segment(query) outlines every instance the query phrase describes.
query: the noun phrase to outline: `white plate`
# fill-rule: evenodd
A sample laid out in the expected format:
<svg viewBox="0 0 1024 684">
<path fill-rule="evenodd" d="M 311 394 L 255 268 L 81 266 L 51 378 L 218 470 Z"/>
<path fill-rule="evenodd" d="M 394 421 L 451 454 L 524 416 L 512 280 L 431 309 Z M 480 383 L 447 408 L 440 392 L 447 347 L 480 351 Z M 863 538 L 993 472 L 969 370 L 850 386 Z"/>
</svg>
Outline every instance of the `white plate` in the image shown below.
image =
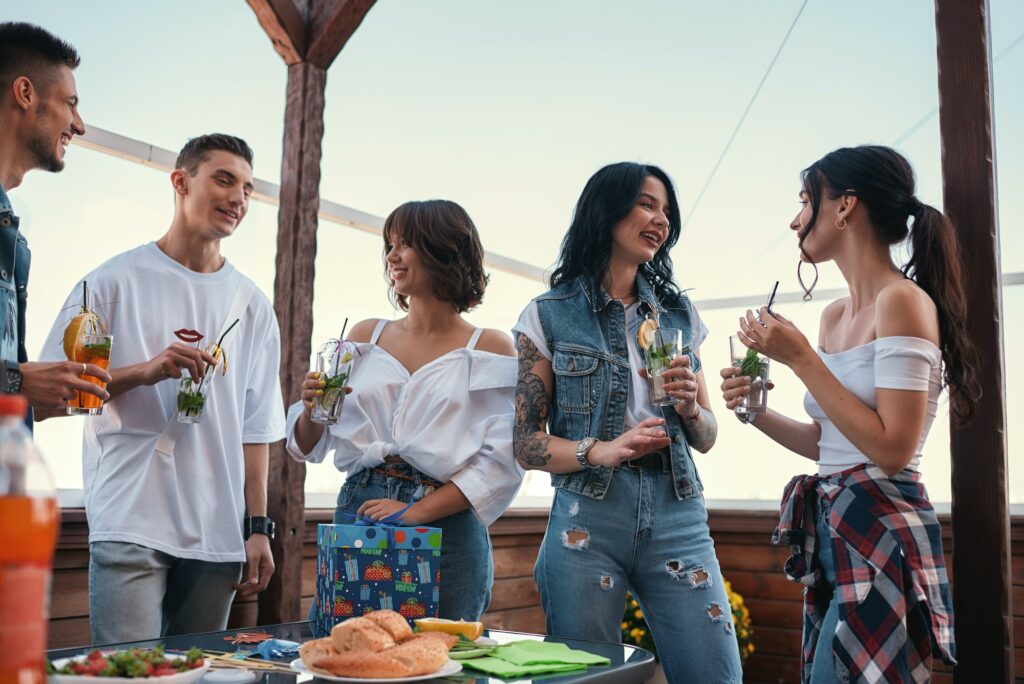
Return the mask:
<svg viewBox="0 0 1024 684">
<path fill-rule="evenodd" d="M 298 672 L 310 674 L 315 677 L 328 681 L 344 683 L 361 683 L 365 682 L 384 683 L 396 683 L 420 681 L 450 676 L 462 670 L 462 664 L 449 659 L 446 665 L 434 672 L 417 676 L 398 678 L 358 678 L 334 676 L 311 672 L 299 658 L 292 661 L 289 666 Z M 95 680 L 90 684 L 97 684 Z"/>
<path fill-rule="evenodd" d="M 482 646 L 496 646 L 500 643 L 494 639 L 487 637 L 481 636 L 473 642 Z"/>
<path fill-rule="evenodd" d="M 206 658 L 202 667 L 177 673 L 172 675 L 130 678 L 124 677 L 101 677 L 81 675 L 70 675 L 56 674 L 47 676 L 49 684 L 118 684 L 146 682 L 148 684 L 193 684 L 202 678 L 210 668 L 210 660 Z M 64 658 L 52 662 L 57 669 L 70 662 L 84 660 L 87 656 L 83 655 L 72 658 Z M 169 660 L 180 660 L 184 657 L 171 654 L 164 656 Z M 102 651 L 107 654 L 115 651 Z"/>
</svg>

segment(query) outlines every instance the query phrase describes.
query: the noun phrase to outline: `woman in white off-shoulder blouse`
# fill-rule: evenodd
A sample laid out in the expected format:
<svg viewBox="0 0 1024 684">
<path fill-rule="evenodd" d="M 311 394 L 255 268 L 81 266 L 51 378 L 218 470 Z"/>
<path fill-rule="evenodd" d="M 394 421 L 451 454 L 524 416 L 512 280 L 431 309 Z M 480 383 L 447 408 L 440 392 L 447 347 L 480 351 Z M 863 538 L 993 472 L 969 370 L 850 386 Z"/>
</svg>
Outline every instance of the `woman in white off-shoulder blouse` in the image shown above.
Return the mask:
<svg viewBox="0 0 1024 684">
<path fill-rule="evenodd" d="M 834 150 L 803 171 L 799 212 L 791 223 L 801 255 L 800 266 L 820 263 L 834 260 L 845 280 L 850 294 L 828 305 L 822 313 L 816 349 L 789 320 L 765 307 L 740 319 L 739 337 L 747 346 L 790 368 L 807 388 L 805 407 L 812 422 L 797 421 L 772 410 L 747 421 L 774 441 L 818 464 L 818 475 L 795 477 L 786 490 L 777 540 L 798 549 L 786 567 L 789 577 L 806 585 L 802 669 L 804 682 L 927 681 L 933 654 L 954 663 L 952 612 L 938 522 L 916 469 L 945 384 L 951 387 L 950 406 L 953 420 L 968 421 L 978 393 L 973 370 L 976 358 L 965 324 L 966 311 L 955 230 L 946 215 L 916 199 L 914 172 L 904 157 L 888 147 L 864 146 Z M 731 366 L 722 370 L 725 405 L 734 409 L 750 389 L 750 379 Z M 901 269 L 893 260 L 892 246 L 906 242 L 910 258 Z"/>
<path fill-rule="evenodd" d="M 450 201 L 433 200 L 403 204 L 388 217 L 383 230 L 385 263 L 392 301 L 408 315 L 395 321 L 370 319 L 355 325 L 349 338 L 357 347 L 350 383 L 353 392 L 346 399 L 338 423 L 326 429 L 310 420 L 310 407 L 323 384 L 316 372 L 306 374 L 301 401 L 289 408 L 287 450 L 298 460 L 320 462 L 333 450 L 335 467 L 348 474 L 338 498 L 336 522 L 346 522 L 353 513 L 379 520 L 407 508 L 401 515 L 402 522 L 442 528 L 440 617 L 477 621 L 489 602 L 494 571 L 487 528 L 512 503 L 523 475 L 512 454 L 513 400 L 517 369 L 512 342 L 503 332 L 475 328 L 460 316 L 481 302 L 488 279 L 483 270 L 483 251 L 476 228 L 462 207 Z"/>
</svg>

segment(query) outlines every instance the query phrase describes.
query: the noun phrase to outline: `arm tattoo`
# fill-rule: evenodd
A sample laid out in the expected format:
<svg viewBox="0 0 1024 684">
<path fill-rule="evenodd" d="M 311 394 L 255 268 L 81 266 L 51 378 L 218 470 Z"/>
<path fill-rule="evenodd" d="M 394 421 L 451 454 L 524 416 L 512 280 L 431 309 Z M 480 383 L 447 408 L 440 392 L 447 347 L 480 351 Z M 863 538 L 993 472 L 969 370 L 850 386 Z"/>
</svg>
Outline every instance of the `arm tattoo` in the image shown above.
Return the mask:
<svg viewBox="0 0 1024 684">
<path fill-rule="evenodd" d="M 544 359 L 530 339 L 520 332 L 517 339 L 519 352 L 518 377 L 515 401 L 516 407 L 513 437 L 515 455 L 520 464 L 527 469 L 537 469 L 544 468 L 552 457 L 549 447 L 550 438 L 545 431 L 549 409 L 550 395 L 543 381 L 533 370 L 536 363 Z"/>
<path fill-rule="evenodd" d="M 717 422 L 712 412 L 702 407 L 696 419 L 691 420 L 682 418 L 682 424 L 690 444 L 699 451 L 706 452 L 714 445 L 717 437 Z"/>
</svg>

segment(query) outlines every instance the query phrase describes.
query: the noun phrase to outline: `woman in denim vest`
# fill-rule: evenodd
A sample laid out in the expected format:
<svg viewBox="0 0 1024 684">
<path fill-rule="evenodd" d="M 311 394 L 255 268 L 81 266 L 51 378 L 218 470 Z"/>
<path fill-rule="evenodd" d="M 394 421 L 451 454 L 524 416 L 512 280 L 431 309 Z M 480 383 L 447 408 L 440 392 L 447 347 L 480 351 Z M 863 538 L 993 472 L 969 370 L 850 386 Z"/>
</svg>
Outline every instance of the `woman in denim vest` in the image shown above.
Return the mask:
<svg viewBox="0 0 1024 684">
<path fill-rule="evenodd" d="M 588 182 L 579 199 L 548 292 L 529 303 L 514 329 L 520 357 L 513 446 L 520 465 L 549 472 L 556 490 L 548 526 L 535 569 L 549 635 L 618 642 L 627 589 L 641 604 L 669 681 L 707 684 L 741 682 L 741 669 L 728 600 L 707 523 L 707 514 L 690 446 L 704 453 L 715 443 L 717 428 L 700 364 L 699 346 L 708 333 L 693 305 L 675 284 L 669 252 L 679 237 L 680 216 L 672 182 L 660 168 L 633 163 L 618 163 L 601 168 Z M 653 405 L 638 339 L 639 326 L 647 319 L 663 328 L 680 328 L 691 351 L 673 360 L 664 387 L 678 403 L 663 408 Z"/>
</svg>

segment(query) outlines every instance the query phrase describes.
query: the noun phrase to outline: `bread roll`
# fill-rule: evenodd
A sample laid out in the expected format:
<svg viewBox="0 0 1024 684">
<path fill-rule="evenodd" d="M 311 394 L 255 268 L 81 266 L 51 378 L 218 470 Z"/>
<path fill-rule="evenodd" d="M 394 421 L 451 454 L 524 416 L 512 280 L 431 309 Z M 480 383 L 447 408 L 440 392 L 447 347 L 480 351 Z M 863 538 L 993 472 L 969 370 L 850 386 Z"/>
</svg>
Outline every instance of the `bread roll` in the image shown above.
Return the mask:
<svg viewBox="0 0 1024 684">
<path fill-rule="evenodd" d="M 406 664 L 410 672 L 409 676 L 414 676 L 431 673 L 443 667 L 448 661 L 448 652 L 449 648 L 442 640 L 431 638 L 414 638 L 386 651 L 387 655 Z"/>
<path fill-rule="evenodd" d="M 395 639 L 384 629 L 365 617 L 354 617 L 335 625 L 331 633 L 331 639 L 334 646 L 341 654 L 351 651 L 378 652 L 396 645 Z"/>
<path fill-rule="evenodd" d="M 299 649 L 300 658 L 307 668 L 312 670 L 314 661 L 321 657 L 334 655 L 338 655 L 338 651 L 334 646 L 330 637 L 309 641 L 302 644 Z"/>
<path fill-rule="evenodd" d="M 374 653 L 366 652 L 351 652 L 330 656 L 324 656 L 317 659 L 314 663 L 313 671 L 323 671 L 334 676 L 371 679 L 376 678 L 395 678 L 412 676 L 412 669 L 406 661 L 389 655 L 393 649 L 387 651 Z"/>
<path fill-rule="evenodd" d="M 412 635 L 409 640 L 403 641 L 403 644 L 422 639 L 430 639 L 440 641 L 449 649 L 455 645 L 459 640 L 458 635 L 439 632 L 423 632 Z"/>
<path fill-rule="evenodd" d="M 387 631 L 396 642 L 401 642 L 411 637 L 413 633 L 406 619 L 396 612 L 391 610 L 380 610 L 363 615 L 364 618 L 373 622 Z"/>
</svg>

